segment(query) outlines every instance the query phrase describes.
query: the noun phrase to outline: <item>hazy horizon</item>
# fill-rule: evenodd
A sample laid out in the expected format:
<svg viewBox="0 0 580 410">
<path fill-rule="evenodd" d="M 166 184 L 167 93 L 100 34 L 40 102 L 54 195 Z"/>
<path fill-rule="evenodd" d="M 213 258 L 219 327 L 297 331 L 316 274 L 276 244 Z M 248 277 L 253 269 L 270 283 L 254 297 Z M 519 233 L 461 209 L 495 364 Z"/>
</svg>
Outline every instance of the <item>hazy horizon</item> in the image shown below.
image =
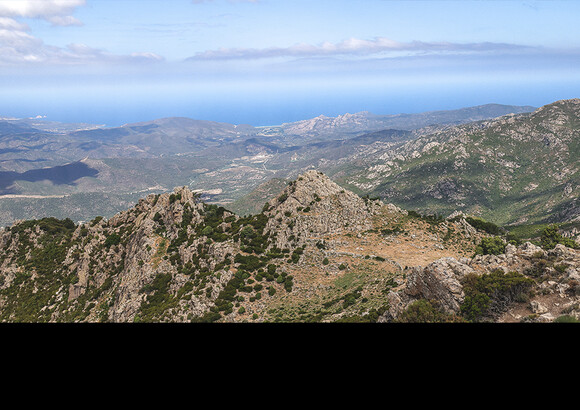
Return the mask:
<svg viewBox="0 0 580 410">
<path fill-rule="evenodd" d="M 18 1 L 0 0 L 0 83 L 3 93 L 0 116 L 23 118 L 41 116 L 50 121 L 83 122 L 112 126 L 177 116 L 255 126 L 274 125 L 323 115 L 332 116 L 363 111 L 379 114 L 415 113 L 490 104 L 543 106 L 557 100 L 580 97 L 580 28 L 575 21 L 580 12 L 580 2 L 560 1 L 503 1 L 321 0 L 313 1 L 252 0 L 24 0 Z"/>
</svg>

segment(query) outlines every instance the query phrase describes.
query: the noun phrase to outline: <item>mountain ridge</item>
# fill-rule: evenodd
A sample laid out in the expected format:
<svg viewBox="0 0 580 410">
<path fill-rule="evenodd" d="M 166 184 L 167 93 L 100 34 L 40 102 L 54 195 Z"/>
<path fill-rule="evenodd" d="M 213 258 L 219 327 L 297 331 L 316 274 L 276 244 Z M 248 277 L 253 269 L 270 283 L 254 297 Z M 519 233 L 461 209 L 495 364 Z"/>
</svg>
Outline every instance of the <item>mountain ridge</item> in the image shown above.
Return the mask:
<svg viewBox="0 0 580 410">
<path fill-rule="evenodd" d="M 516 246 L 502 241 L 504 249 L 492 254 L 478 251 L 495 242 L 494 237 L 460 215 L 448 220 L 416 215 L 376 199 L 361 197 L 340 187 L 321 172 L 314 170 L 306 171 L 267 202 L 260 213 L 242 218 L 222 207 L 207 204 L 186 187 L 176 187 L 171 193 L 151 194 L 139 200 L 136 205 L 109 218 L 99 218 L 77 225 L 70 220 L 47 219 L 22 221 L 0 231 L 0 322 L 297 322 L 408 322 L 553 321 L 562 316 L 580 318 L 578 275 L 580 267 L 580 251 L 559 243 L 545 249 L 527 242 Z M 486 306 L 473 306 L 470 283 L 488 279 L 502 284 L 500 294 L 481 294 L 491 302 Z"/>
<path fill-rule="evenodd" d="M 444 125 L 458 124 L 496 117 L 512 113 L 521 113 L 533 111 L 537 107 L 505 105 L 493 103 L 457 109 L 429 111 L 418 113 L 404 114 L 375 114 L 368 111 L 363 111 L 355 113 L 346 113 L 333 117 L 322 115 L 309 119 L 286 123 L 270 127 L 273 131 L 278 128 L 287 139 L 295 142 L 297 137 L 304 139 L 305 137 L 319 141 L 335 138 L 338 129 L 343 138 L 355 136 L 386 129 L 394 129 L 409 131 L 430 126 L 435 124 Z"/>
<path fill-rule="evenodd" d="M 580 100 L 572 99 L 555 102 L 528 114 L 511 115 L 457 126 L 449 129 L 438 130 L 407 142 L 392 150 L 379 151 L 367 157 L 369 165 L 361 168 L 359 182 L 351 174 L 350 181 L 359 186 L 365 186 L 370 195 L 377 195 L 403 206 L 414 204 L 415 209 L 432 212 L 440 211 L 449 213 L 457 209 L 479 214 L 498 223 L 547 222 L 565 221 L 555 210 L 566 208 L 566 203 L 572 204 L 573 215 L 579 213 L 574 201 L 579 195 L 577 180 L 580 163 L 578 141 L 579 137 Z M 537 209 L 520 208 L 520 219 L 513 210 L 510 216 L 507 210 L 521 202 L 525 207 L 535 202 Z M 568 221 L 577 216 L 567 216 Z M 534 202 L 524 201 L 526 197 Z M 413 182 L 421 180 L 420 185 Z"/>
<path fill-rule="evenodd" d="M 519 113 L 457 125 L 437 125 L 411 131 L 384 130 L 355 137 L 284 147 L 256 136 L 229 146 L 230 152 L 208 149 L 199 155 L 148 159 L 149 164 L 136 160 L 134 169 L 127 158 L 100 160 L 87 158 L 69 165 L 122 181 L 126 174 L 116 172 L 121 165 L 144 180 L 149 166 L 156 180 L 135 191 L 137 203 L 111 215 L 77 223 L 69 218 L 27 218 L 0 229 L 0 322 L 238 322 L 345 322 L 370 323 L 449 322 L 533 323 L 580 320 L 580 270 L 579 227 L 547 224 L 578 219 L 578 187 L 580 140 L 580 99 L 560 100 L 529 113 Z M 243 217 L 222 204 L 205 202 L 221 189 L 217 177 L 242 190 L 265 179 L 273 181 L 251 199 L 262 206 Z M 486 217 L 507 210 L 518 213 L 516 222 L 541 223 L 537 235 L 516 235 L 505 222 L 514 219 Z M 71 195 L 53 200 L 73 201 L 76 184 L 90 175 L 78 179 L 57 165 L 47 168 Z M 164 187 L 176 179 L 165 177 L 194 165 L 196 180 L 168 190 Z M 6 174 L 19 184 L 40 182 L 41 173 L 21 171 L 30 181 L 20 182 L 16 174 Z M 40 144 L 39 133 L 29 135 Z M 158 163 L 166 168 L 159 174 Z"/>
</svg>

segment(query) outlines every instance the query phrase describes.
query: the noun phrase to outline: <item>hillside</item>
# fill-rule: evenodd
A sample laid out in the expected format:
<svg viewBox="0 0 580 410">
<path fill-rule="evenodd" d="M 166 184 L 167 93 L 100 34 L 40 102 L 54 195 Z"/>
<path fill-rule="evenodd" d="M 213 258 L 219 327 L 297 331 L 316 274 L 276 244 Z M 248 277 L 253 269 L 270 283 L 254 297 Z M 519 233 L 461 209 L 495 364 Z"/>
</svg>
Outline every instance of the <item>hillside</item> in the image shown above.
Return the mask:
<svg viewBox="0 0 580 410">
<path fill-rule="evenodd" d="M 375 199 L 361 197 L 337 185 L 321 172 L 312 170 L 289 182 L 279 194 L 264 203 L 260 213 L 241 217 L 220 206 L 204 203 L 197 194 L 182 186 L 169 193 L 148 195 L 131 208 L 108 219 L 99 217 L 82 224 L 51 218 L 22 221 L 0 231 L 0 320 L 6 322 L 340 322 L 452 321 L 551 321 L 562 315 L 578 318 L 580 251 L 562 245 L 557 232 L 551 237 L 557 240 L 545 249 L 529 243 L 498 246 L 490 240 L 493 225 L 479 223 L 460 215 L 448 220 L 415 214 Z M 499 293 L 489 293 L 478 277 L 501 285 Z M 486 306 L 474 305 L 473 292 L 483 293 L 476 300 L 486 300 Z"/>
<path fill-rule="evenodd" d="M 549 104 L 529 114 L 510 115 L 435 131 L 394 148 L 361 151 L 358 169 L 338 180 L 344 185 L 380 197 L 405 208 L 412 208 L 424 213 L 438 213 L 447 214 L 459 210 L 502 224 L 522 224 L 572 221 L 580 217 L 580 187 L 578 183 L 580 176 L 580 99 L 572 99 Z"/>
</svg>

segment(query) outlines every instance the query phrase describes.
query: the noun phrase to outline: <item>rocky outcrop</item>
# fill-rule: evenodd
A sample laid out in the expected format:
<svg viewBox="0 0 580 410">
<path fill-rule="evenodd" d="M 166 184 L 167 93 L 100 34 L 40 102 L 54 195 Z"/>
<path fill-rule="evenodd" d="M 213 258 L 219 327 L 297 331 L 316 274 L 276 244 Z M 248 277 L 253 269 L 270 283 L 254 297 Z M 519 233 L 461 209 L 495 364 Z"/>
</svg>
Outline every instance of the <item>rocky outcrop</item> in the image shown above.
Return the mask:
<svg viewBox="0 0 580 410">
<path fill-rule="evenodd" d="M 424 267 L 412 267 L 407 270 L 407 280 L 404 286 L 396 291 L 391 291 L 388 296 L 389 308 L 378 321 L 383 322 L 396 321 L 411 304 L 421 299 L 436 301 L 439 307 L 447 314 L 459 314 L 465 297 L 463 280 L 468 274 L 485 275 L 499 271 L 520 273 L 525 277 L 533 280 L 536 291 L 532 293 L 532 300 L 518 304 L 519 311 L 527 312 L 528 316 L 510 313 L 517 298 L 517 294 L 512 294 L 502 300 L 495 301 L 494 310 L 491 314 L 496 321 L 521 321 L 526 319 L 533 321 L 552 321 L 563 314 L 580 318 L 580 251 L 560 244 L 547 251 L 529 242 L 517 247 L 508 243 L 504 254 L 496 255 L 477 255 L 472 258 L 442 258 Z"/>
<path fill-rule="evenodd" d="M 372 217 L 377 214 L 383 204 L 379 201 L 365 200 L 353 193 L 345 190 L 319 171 L 311 170 L 304 173 L 286 187 L 280 195 L 268 202 L 265 213 L 269 218 L 265 230 L 276 236 L 275 245 L 281 249 L 289 247 L 290 243 L 302 246 L 308 238 L 320 237 L 324 235 L 342 233 L 348 231 L 361 232 L 372 228 Z"/>
<path fill-rule="evenodd" d="M 41 320 L 56 321 L 95 321 L 130 322 L 139 319 L 145 307 L 160 302 L 165 307 L 173 305 L 172 321 L 181 321 L 188 317 L 197 317 L 208 312 L 218 295 L 233 275 L 229 268 L 234 255 L 239 251 L 239 246 L 231 238 L 211 235 L 234 223 L 238 217 L 224 209 L 202 203 L 198 196 L 186 187 L 178 187 L 173 192 L 159 195 L 150 195 L 142 199 L 132 208 L 107 219 L 101 218 L 76 226 L 70 222 L 74 230 L 64 227 L 61 221 L 43 220 L 22 222 L 0 234 L 0 242 L 5 252 L 0 264 L 1 290 L 24 294 L 30 292 L 23 286 L 14 289 L 13 280 L 21 273 L 30 273 L 35 282 L 29 281 L 38 294 L 44 294 L 56 301 L 48 317 Z M 7 313 L 5 320 L 21 317 L 18 312 Z M 183 297 L 172 304 L 168 303 L 181 291 Z M 199 274 L 204 277 L 194 284 L 190 279 Z M 154 311 L 148 319 L 161 320 Z M 52 282 L 47 282 L 44 278 L 50 272 Z M 46 255 L 42 254 L 42 247 L 47 247 Z M 53 288 L 60 283 L 55 295 Z"/>
<path fill-rule="evenodd" d="M 234 321 L 242 312 L 235 312 L 233 304 L 245 296 L 233 297 L 239 291 L 247 295 L 251 302 L 262 298 L 264 285 L 258 283 L 267 278 L 269 293 L 274 294 L 277 289 L 291 292 L 292 278 L 286 264 L 297 264 L 307 245 L 312 246 L 323 235 L 365 232 L 373 227 L 372 219 L 384 205 L 380 201 L 365 199 L 341 188 L 320 172 L 308 171 L 301 175 L 267 204 L 262 213 L 242 218 L 221 207 L 202 202 L 197 194 L 185 187 L 177 187 L 170 193 L 151 195 L 138 201 L 135 206 L 108 219 L 99 217 L 77 226 L 59 221 L 24 221 L 13 228 L 0 232 L 0 243 L 5 252 L 0 261 L 0 291 L 5 291 L 4 314 L 0 308 L 1 321 L 24 320 L 16 299 L 26 300 L 33 291 L 51 302 L 51 308 L 44 306 L 42 314 L 36 313 L 35 319 L 45 321 L 109 321 L 113 322 L 211 320 L 225 316 Z M 50 254 L 44 255 L 40 251 L 44 246 L 51 247 Z M 49 271 L 53 282 L 43 281 Z M 393 213 L 397 210 L 393 207 L 386 207 Z M 46 258 L 55 258 L 46 264 Z"/>
<path fill-rule="evenodd" d="M 445 311 L 454 313 L 458 312 L 464 296 L 460 281 L 465 275 L 474 271 L 471 267 L 458 261 L 454 258 L 449 257 L 440 259 L 430 264 L 422 269 L 419 267 L 411 268 L 411 272 L 408 275 L 407 285 L 404 293 L 412 298 L 422 298 L 430 300 L 438 300 Z"/>
<path fill-rule="evenodd" d="M 464 296 L 461 280 L 467 273 L 473 273 L 474 269 L 468 265 L 466 260 L 459 261 L 451 257 L 446 257 L 433 262 L 425 267 L 413 267 L 406 269 L 407 279 L 405 286 L 397 291 L 391 291 L 388 296 L 390 308 L 379 321 L 387 322 L 397 319 L 410 304 L 420 299 L 433 300 L 440 302 L 442 309 L 449 314 L 458 313 L 463 302 Z"/>
</svg>

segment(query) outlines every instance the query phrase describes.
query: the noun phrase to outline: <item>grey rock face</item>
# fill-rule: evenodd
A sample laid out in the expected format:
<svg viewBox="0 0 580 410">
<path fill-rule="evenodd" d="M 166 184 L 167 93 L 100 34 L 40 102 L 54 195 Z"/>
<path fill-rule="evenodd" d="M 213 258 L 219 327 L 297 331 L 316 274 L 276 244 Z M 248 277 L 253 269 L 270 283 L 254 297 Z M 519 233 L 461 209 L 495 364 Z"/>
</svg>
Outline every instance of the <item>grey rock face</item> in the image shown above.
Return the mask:
<svg viewBox="0 0 580 410">
<path fill-rule="evenodd" d="M 299 246 L 308 238 L 347 231 L 362 231 L 372 228 L 372 216 L 376 214 L 381 205 L 380 201 L 366 201 L 350 191 L 346 191 L 323 174 L 317 171 L 311 170 L 301 175 L 294 183 L 290 185 L 276 198 L 269 201 L 269 210 L 264 213 L 270 218 L 266 226 L 266 231 L 276 234 L 276 246 L 281 249 L 289 246 L 294 238 Z"/>
<path fill-rule="evenodd" d="M 431 300 L 437 300 L 441 302 L 443 309 L 449 313 L 457 313 L 464 298 L 463 290 L 459 281 L 467 274 L 474 271 L 472 268 L 458 261 L 454 258 L 449 257 L 440 259 L 428 265 L 424 268 L 414 268 L 408 277 L 407 288 L 403 291 L 408 295 L 417 299 L 421 298 Z"/>
</svg>

